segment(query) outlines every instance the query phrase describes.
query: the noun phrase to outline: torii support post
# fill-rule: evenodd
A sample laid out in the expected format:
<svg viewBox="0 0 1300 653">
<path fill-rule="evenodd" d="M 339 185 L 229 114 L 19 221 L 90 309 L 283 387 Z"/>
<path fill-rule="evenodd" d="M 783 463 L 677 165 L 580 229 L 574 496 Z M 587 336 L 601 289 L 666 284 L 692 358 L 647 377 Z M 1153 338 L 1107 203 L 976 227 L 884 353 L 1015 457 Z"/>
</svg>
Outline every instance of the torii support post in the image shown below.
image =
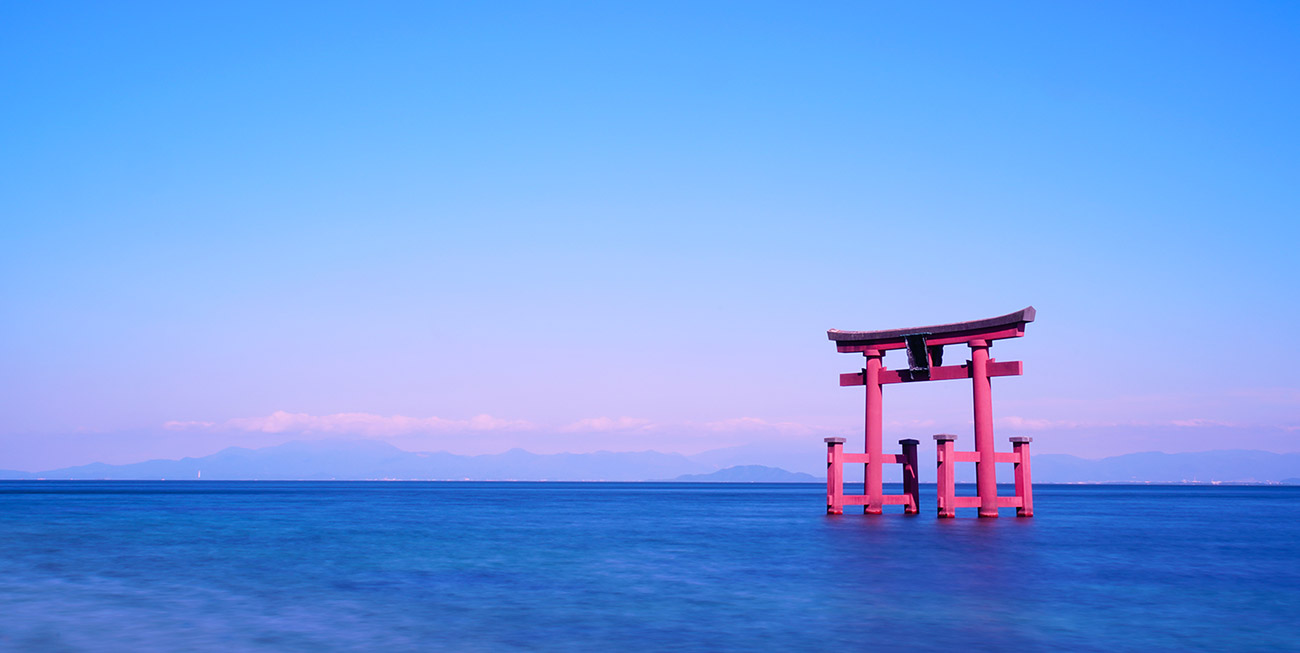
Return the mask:
<svg viewBox="0 0 1300 653">
<path fill-rule="evenodd" d="M 866 358 L 866 366 L 863 371 L 864 383 L 866 387 L 865 426 L 866 451 L 868 458 L 865 465 L 864 490 L 868 502 L 863 510 L 867 514 L 881 514 L 883 510 L 883 483 L 882 478 L 883 464 L 883 429 L 882 390 L 879 380 L 879 374 L 882 367 L 883 353 L 876 350 L 869 350 L 863 354 Z"/>
<path fill-rule="evenodd" d="M 996 474 L 996 457 L 993 428 L 991 385 L 988 374 L 989 344 L 986 340 L 976 339 L 969 342 L 972 355 L 970 366 L 973 392 L 975 447 L 979 459 L 976 464 L 977 494 L 981 499 L 979 510 L 979 517 L 998 517 L 998 504 Z"/>
<path fill-rule="evenodd" d="M 898 442 L 902 447 L 901 461 L 903 465 L 903 494 L 910 497 L 910 503 L 904 504 L 904 514 L 919 514 L 919 462 L 917 448 L 920 441 L 913 439 L 903 439 Z"/>
<path fill-rule="evenodd" d="M 938 517 L 943 518 L 952 518 L 956 517 L 955 472 L 955 459 L 954 442 L 958 436 L 949 434 L 938 434 L 933 436 L 936 443 L 937 456 L 937 501 Z"/>
<path fill-rule="evenodd" d="M 1029 437 L 1018 436 L 1009 438 L 1013 445 L 1015 494 L 1020 500 L 1020 504 L 1017 508 L 1017 517 L 1033 517 L 1032 487 L 1030 460 L 1030 449 L 1029 444 L 1033 439 Z"/>
<path fill-rule="evenodd" d="M 900 440 L 903 450 L 902 454 L 887 454 L 847 453 L 843 451 L 844 438 L 829 437 L 825 439 L 827 446 L 827 514 L 843 514 L 844 505 L 862 505 L 867 514 L 879 514 L 884 510 L 878 509 L 875 513 L 869 512 L 873 499 L 869 494 L 845 495 L 843 488 L 843 464 L 868 464 L 874 459 L 879 467 L 885 464 L 900 464 L 904 466 L 903 475 L 904 494 L 892 495 L 880 495 L 874 499 L 878 505 L 903 505 L 905 514 L 917 514 L 919 510 L 919 497 L 917 440 Z"/>
<path fill-rule="evenodd" d="M 843 515 L 843 475 L 841 458 L 843 451 L 844 438 L 836 437 L 829 437 L 824 439 L 827 445 L 827 514 Z"/>
</svg>

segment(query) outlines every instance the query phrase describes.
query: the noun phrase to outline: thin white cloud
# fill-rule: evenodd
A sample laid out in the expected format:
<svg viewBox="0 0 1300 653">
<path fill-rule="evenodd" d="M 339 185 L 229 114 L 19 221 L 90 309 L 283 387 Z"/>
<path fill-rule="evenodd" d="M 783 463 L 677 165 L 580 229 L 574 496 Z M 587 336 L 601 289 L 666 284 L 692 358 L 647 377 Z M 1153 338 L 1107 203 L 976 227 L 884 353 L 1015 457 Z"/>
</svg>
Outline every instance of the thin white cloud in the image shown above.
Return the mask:
<svg viewBox="0 0 1300 653">
<path fill-rule="evenodd" d="M 716 432 L 737 432 L 760 431 L 771 431 L 783 434 L 802 435 L 814 433 L 815 429 L 803 424 L 792 422 L 771 422 L 757 417 L 740 417 L 708 422 L 701 424 L 705 429 Z"/>
<path fill-rule="evenodd" d="M 1058 420 L 1027 418 L 1016 416 L 1006 416 L 996 420 L 999 426 L 1015 429 L 1035 431 L 1041 430 L 1077 428 L 1084 425 L 1080 422 L 1069 420 Z"/>
<path fill-rule="evenodd" d="M 1015 429 L 1033 431 L 1057 430 L 1065 429 L 1133 427 L 1168 426 L 1174 422 L 1156 422 L 1139 420 L 1119 421 L 1098 421 L 1060 420 L 1037 418 L 1029 418 L 1018 416 L 1007 416 L 994 420 L 998 426 Z"/>
<path fill-rule="evenodd" d="M 323 415 L 277 411 L 267 416 L 230 419 L 222 423 L 170 421 L 164 424 L 164 428 L 171 430 L 201 429 L 205 430 L 216 429 L 268 433 L 317 433 L 359 435 L 377 437 L 413 434 L 471 431 L 523 430 L 533 428 L 533 424 L 525 420 L 507 420 L 484 414 L 467 419 L 457 420 L 436 417 L 416 418 L 398 415 L 388 416 L 366 413 L 342 413 Z"/>
<path fill-rule="evenodd" d="M 163 428 L 167 430 L 181 430 L 211 428 L 216 423 L 205 421 L 168 421 L 163 424 Z"/>
<path fill-rule="evenodd" d="M 933 419 L 912 419 L 910 420 L 892 420 L 885 424 L 891 427 L 900 427 L 923 428 L 935 426 L 938 422 Z"/>
<path fill-rule="evenodd" d="M 1192 418 L 1194 419 L 1174 420 L 1171 422 L 1174 426 L 1187 427 L 1237 427 L 1242 425 L 1236 423 L 1224 421 L 1198 418 Z"/>
<path fill-rule="evenodd" d="M 1245 428 L 1251 426 L 1243 423 L 1201 418 L 1162 420 L 1089 421 L 1043 419 L 1009 416 L 996 419 L 999 426 L 1024 430 L 1046 430 L 1087 428 L 1156 427 L 1167 427 L 1171 426 L 1189 428 L 1218 427 Z M 1260 424 L 1259 428 L 1267 427 Z"/>
<path fill-rule="evenodd" d="M 655 425 L 649 419 L 626 417 L 613 418 L 605 417 L 595 417 L 582 419 L 559 428 L 559 432 L 571 433 L 625 431 L 640 431 L 653 429 Z"/>
</svg>

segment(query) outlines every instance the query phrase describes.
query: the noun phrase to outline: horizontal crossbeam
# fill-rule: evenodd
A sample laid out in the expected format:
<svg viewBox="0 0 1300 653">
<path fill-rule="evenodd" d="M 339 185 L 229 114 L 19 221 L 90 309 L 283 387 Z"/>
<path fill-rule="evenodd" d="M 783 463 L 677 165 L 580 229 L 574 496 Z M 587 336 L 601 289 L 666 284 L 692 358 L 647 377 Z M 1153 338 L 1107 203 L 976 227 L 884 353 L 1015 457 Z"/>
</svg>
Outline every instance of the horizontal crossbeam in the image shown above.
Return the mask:
<svg viewBox="0 0 1300 653">
<path fill-rule="evenodd" d="M 979 508 L 981 504 L 980 497 L 976 496 L 972 497 L 968 496 L 957 496 L 954 503 L 956 508 Z M 1023 498 L 1016 496 L 999 496 L 997 502 L 999 507 L 1003 508 L 1008 507 L 1013 507 L 1018 508 L 1023 507 Z"/>
<path fill-rule="evenodd" d="M 980 453 L 975 451 L 952 451 L 952 462 L 980 462 Z M 994 463 L 1021 463 L 1021 454 L 1014 452 L 994 452 Z M 938 449 L 939 462 L 947 462 L 943 449 Z"/>
<path fill-rule="evenodd" d="M 864 453 L 840 453 L 837 460 L 828 458 L 828 462 L 838 462 L 844 464 L 852 464 L 856 463 L 863 464 L 870 462 L 870 454 Z M 907 462 L 905 454 L 882 454 L 882 464 L 906 464 Z"/>
<path fill-rule="evenodd" d="M 930 378 L 917 380 L 941 380 L 964 379 L 972 377 L 969 365 L 948 366 L 935 367 L 929 368 Z M 1002 376 L 1017 376 L 1023 374 L 1023 361 L 1011 361 L 1001 362 L 990 360 L 987 366 L 987 373 L 989 377 Z M 879 377 L 881 384 L 903 383 L 912 382 L 910 370 L 893 370 L 881 369 Z M 863 372 L 858 372 L 840 374 L 840 387 L 864 385 Z"/>
<path fill-rule="evenodd" d="M 909 495 L 904 494 L 900 495 L 882 495 L 882 505 L 911 505 L 913 498 Z M 870 498 L 866 495 L 842 495 L 842 501 L 843 505 L 868 505 Z"/>
</svg>

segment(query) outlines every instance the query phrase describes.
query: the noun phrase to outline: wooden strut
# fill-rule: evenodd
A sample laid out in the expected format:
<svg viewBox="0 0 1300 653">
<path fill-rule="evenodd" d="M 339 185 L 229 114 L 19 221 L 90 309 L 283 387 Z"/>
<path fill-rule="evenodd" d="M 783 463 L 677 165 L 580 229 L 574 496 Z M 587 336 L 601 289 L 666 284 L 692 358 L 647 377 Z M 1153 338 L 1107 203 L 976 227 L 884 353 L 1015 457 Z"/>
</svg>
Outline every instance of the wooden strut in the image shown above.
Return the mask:
<svg viewBox="0 0 1300 653">
<path fill-rule="evenodd" d="M 898 454 L 882 454 L 877 457 L 864 453 L 859 454 L 843 452 L 844 437 L 824 438 L 828 449 L 827 466 L 827 514 L 843 514 L 844 505 L 862 505 L 866 509 L 888 505 L 903 505 L 905 514 L 919 514 L 919 460 L 917 450 L 919 441 L 914 439 L 899 440 L 904 452 Z M 843 464 L 868 464 L 874 459 L 881 464 L 903 464 L 903 495 L 846 495 L 843 490 Z"/>
<path fill-rule="evenodd" d="M 958 436 L 949 434 L 933 435 L 936 444 L 937 474 L 937 511 L 940 518 L 955 518 L 957 508 L 981 508 L 985 499 L 981 496 L 955 496 L 955 464 L 961 462 L 981 462 L 979 451 L 954 451 L 954 442 Z M 1033 438 L 1019 436 L 1009 438 L 1014 452 L 995 452 L 995 463 L 1011 463 L 1015 465 L 1015 494 L 1011 496 L 995 496 L 997 508 L 1015 507 L 1018 517 L 1033 517 L 1032 483 L 1030 473 L 1030 453 L 1029 444 Z"/>
<path fill-rule="evenodd" d="M 923 380 L 947 380 L 971 378 L 970 363 L 958 366 L 947 366 L 930 368 L 930 379 L 915 379 L 909 378 L 910 370 L 890 370 L 882 368 L 879 373 L 879 384 L 905 383 Z M 1023 374 L 1023 361 L 1012 361 L 1000 362 L 990 359 L 987 366 L 987 376 L 1018 376 Z M 853 373 L 844 373 L 840 375 L 840 387 L 865 385 L 863 371 Z"/>
</svg>

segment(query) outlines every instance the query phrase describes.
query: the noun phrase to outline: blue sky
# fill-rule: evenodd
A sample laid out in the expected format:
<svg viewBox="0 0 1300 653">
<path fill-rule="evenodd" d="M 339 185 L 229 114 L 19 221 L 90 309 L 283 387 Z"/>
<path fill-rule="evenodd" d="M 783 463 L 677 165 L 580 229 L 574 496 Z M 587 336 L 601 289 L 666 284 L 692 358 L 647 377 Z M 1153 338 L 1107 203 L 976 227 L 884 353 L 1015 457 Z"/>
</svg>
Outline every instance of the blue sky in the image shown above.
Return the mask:
<svg viewBox="0 0 1300 653">
<path fill-rule="evenodd" d="M 871 329 L 981 318 L 1035 305 L 1040 317 L 1023 340 L 996 345 L 994 357 L 1025 360 L 1026 376 L 994 383 L 999 436 L 1030 433 L 1043 450 L 1089 455 L 1243 447 L 1300 452 L 1296 280 L 1300 9 L 1286 3 L 1064 3 L 1028 6 L 710 3 L 433 5 L 8 3 L 0 9 L 0 211 L 4 224 L 0 468 L 209 453 L 223 446 L 353 434 L 387 439 L 407 448 L 461 451 L 639 449 L 693 451 L 749 442 L 802 443 L 861 431 L 861 390 L 836 387 L 837 374 L 861 366 L 824 339 L 826 328 Z M 953 381 L 886 391 L 887 438 L 970 430 L 969 387 Z"/>
</svg>

